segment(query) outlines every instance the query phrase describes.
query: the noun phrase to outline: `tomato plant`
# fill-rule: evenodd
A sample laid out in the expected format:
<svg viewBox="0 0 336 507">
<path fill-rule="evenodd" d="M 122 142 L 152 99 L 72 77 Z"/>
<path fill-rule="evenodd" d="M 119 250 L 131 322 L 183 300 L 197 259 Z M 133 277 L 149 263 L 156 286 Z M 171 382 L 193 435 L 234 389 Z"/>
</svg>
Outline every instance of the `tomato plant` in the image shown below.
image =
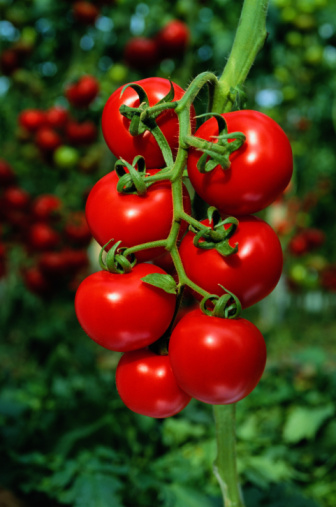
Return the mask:
<svg viewBox="0 0 336 507">
<path fill-rule="evenodd" d="M 238 252 L 228 256 L 224 256 L 215 249 L 204 249 L 196 247 L 193 242 L 195 234 L 191 231 L 186 234 L 181 243 L 179 250 L 186 274 L 191 280 L 211 294 L 222 294 L 221 285 L 236 295 L 244 308 L 251 306 L 265 297 L 274 289 L 278 282 L 282 271 L 283 259 L 281 244 L 277 236 L 269 224 L 259 218 L 252 216 L 240 217 L 238 226 L 229 241 L 231 247 L 238 245 Z M 202 224 L 210 226 L 209 220 L 204 220 Z M 228 228 L 228 224 L 222 227 Z"/>
<path fill-rule="evenodd" d="M 139 135 L 133 136 L 129 133 L 130 120 L 126 118 L 120 113 L 119 109 L 121 105 L 126 105 L 133 108 L 140 105 L 138 93 L 132 87 L 127 87 L 122 94 L 123 86 L 115 91 L 108 99 L 103 110 L 102 119 L 102 129 L 105 140 L 112 153 L 117 157 L 121 157 L 131 163 L 136 156 L 140 155 L 144 157 L 147 169 L 160 168 L 165 165 L 163 156 L 160 148 L 152 133 L 148 130 Z M 148 97 L 149 105 L 154 106 L 168 94 L 170 90 L 170 83 L 167 79 L 151 77 L 135 82 L 140 85 L 146 93 Z M 178 120 L 174 111 L 168 109 L 159 115 L 156 121 L 171 148 L 176 151 L 178 144 Z M 174 94 L 173 102 L 179 99 L 184 95 L 184 90 L 173 82 Z"/>
<path fill-rule="evenodd" d="M 198 308 L 185 315 L 176 326 L 172 333 L 169 345 L 169 355 L 174 375 L 180 387 L 191 396 L 206 403 L 215 404 L 229 404 L 237 402 L 245 397 L 256 387 L 263 373 L 266 361 L 266 347 L 262 334 L 252 323 L 243 318 L 227 319 L 206 315 Z"/>
<path fill-rule="evenodd" d="M 123 274 L 100 271 L 92 274 L 83 280 L 76 293 L 75 302 L 75 308 L 78 320 L 85 332 L 96 342 L 107 349 L 122 352 L 138 349 L 149 345 L 161 337 L 168 327 L 174 314 L 176 299 L 175 295 L 167 293 L 142 281 L 146 275 L 155 273 L 166 274 L 163 270 L 150 264 L 143 263 L 137 265 L 128 273 Z"/>
<path fill-rule="evenodd" d="M 125 405 L 133 411 L 146 416 L 157 418 L 163 418 L 173 416 L 182 410 L 190 402 L 191 397 L 182 390 L 177 383 L 170 364 L 170 359 L 168 355 L 158 355 L 147 349 L 141 349 L 124 353 L 118 364 L 116 372 L 116 384 L 118 392 Z"/>
<path fill-rule="evenodd" d="M 279 125 L 268 116 L 257 111 L 244 110 L 222 114 L 226 122 L 228 133 L 241 132 L 245 135 L 246 139 L 242 146 L 230 155 L 230 166 L 224 170 L 219 164 L 209 172 L 201 172 L 197 166 L 202 155 L 201 151 L 196 148 L 191 148 L 188 158 L 188 174 L 192 184 L 199 196 L 209 204 L 216 207 L 223 213 L 237 216 L 255 213 L 263 209 L 273 202 L 286 188 L 292 176 L 293 165 L 291 145 L 286 135 Z M 216 118 L 210 118 L 199 128 L 195 134 L 198 138 L 217 143 L 216 136 L 220 135 Z"/>
</svg>

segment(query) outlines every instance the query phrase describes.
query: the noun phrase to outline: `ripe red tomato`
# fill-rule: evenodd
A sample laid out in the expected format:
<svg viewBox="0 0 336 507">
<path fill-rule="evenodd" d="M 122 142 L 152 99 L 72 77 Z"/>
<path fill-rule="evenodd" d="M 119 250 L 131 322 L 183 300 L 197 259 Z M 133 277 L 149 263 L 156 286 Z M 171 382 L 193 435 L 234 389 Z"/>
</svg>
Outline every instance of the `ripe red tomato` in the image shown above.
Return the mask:
<svg viewBox="0 0 336 507">
<path fill-rule="evenodd" d="M 266 347 L 262 334 L 252 323 L 242 318 L 234 319 L 226 319 L 205 315 L 197 308 L 183 317 L 173 330 L 169 344 L 169 355 L 173 372 L 180 387 L 191 396 L 203 402 L 216 405 L 234 403 L 244 398 L 256 387 L 263 373 L 266 361 Z"/>
<path fill-rule="evenodd" d="M 54 130 L 49 127 L 41 127 L 37 132 L 35 140 L 36 144 L 42 151 L 49 152 L 53 152 L 62 144 L 62 140 L 58 133 Z"/>
<path fill-rule="evenodd" d="M 172 58 L 183 55 L 188 45 L 190 38 L 190 32 L 188 27 L 183 21 L 177 20 L 172 20 L 165 25 L 158 33 L 156 39 L 161 57 Z"/>
<path fill-rule="evenodd" d="M 36 223 L 32 224 L 28 232 L 28 243 L 33 249 L 40 250 L 47 250 L 52 249 L 57 246 L 60 242 L 61 238 L 58 232 L 53 229 L 50 225 L 44 222 Z"/>
<path fill-rule="evenodd" d="M 83 75 L 77 82 L 70 85 L 66 88 L 65 94 L 67 98 L 72 105 L 76 107 L 86 107 L 94 100 L 97 95 L 99 91 L 99 84 L 97 80 L 94 76 L 88 75 Z"/>
<path fill-rule="evenodd" d="M 18 210 L 23 211 L 21 210 L 26 210 L 30 201 L 30 196 L 27 191 L 26 191 L 20 187 L 16 186 L 10 186 L 4 191 L 3 196 L 3 203 L 6 208 L 6 211 Z"/>
<path fill-rule="evenodd" d="M 166 355 L 158 355 L 147 349 L 143 349 L 125 353 L 119 361 L 116 371 L 116 384 L 118 392 L 122 400 L 128 408 L 137 413 L 154 418 L 164 418 L 172 416 L 181 411 L 190 402 L 191 397 L 182 391 L 178 385 L 173 374 L 170 363 L 170 358 Z"/>
<path fill-rule="evenodd" d="M 105 245 L 109 240 L 122 241 L 122 246 L 130 247 L 135 245 L 167 238 L 172 224 L 173 213 L 171 187 L 170 182 L 158 182 L 148 188 L 146 195 L 142 196 L 135 194 L 122 194 L 117 191 L 116 187 L 118 180 L 118 175 L 114 171 L 107 174 L 96 183 L 89 194 L 85 210 L 87 222 L 93 236 L 101 246 Z M 160 256 L 166 251 L 162 248 L 144 250 L 136 254 L 137 259 L 142 262 Z M 189 195 L 185 189 L 184 198 L 185 211 L 190 212 L 191 205 Z M 186 229 L 186 224 L 181 228 L 182 234 Z"/>
<path fill-rule="evenodd" d="M 59 213 L 62 207 L 62 202 L 60 198 L 52 194 L 41 194 L 35 198 L 32 204 L 31 208 L 32 214 L 35 219 L 39 221 L 48 221 L 54 218 L 59 218 Z"/>
<path fill-rule="evenodd" d="M 92 3 L 84 0 L 80 0 L 73 4 L 73 15 L 76 21 L 86 25 L 93 25 L 100 13 L 99 8 Z"/>
<path fill-rule="evenodd" d="M 231 165 L 229 169 L 223 169 L 218 165 L 214 170 L 207 173 L 201 173 L 197 167 L 197 163 L 203 152 L 193 148 L 189 149 L 188 164 L 188 174 L 192 184 L 196 191 L 202 199 L 223 213 L 235 216 L 244 215 L 255 213 L 263 209 L 273 202 L 286 188 L 292 176 L 293 167 L 292 150 L 287 136 L 278 124 L 271 118 L 260 112 L 248 110 L 227 113 L 222 115 L 226 120 L 229 133 L 236 132 L 241 132 L 245 134 L 246 140 L 243 145 L 230 156 Z M 211 118 L 198 129 L 194 136 L 217 143 L 215 136 L 218 136 L 218 125 L 215 118 Z"/>
<path fill-rule="evenodd" d="M 45 276 L 41 270 L 37 266 L 33 266 L 22 271 L 22 275 L 23 281 L 28 290 L 33 293 L 37 295 L 42 296 L 51 295 L 53 291 L 53 287 L 51 283 Z"/>
<path fill-rule="evenodd" d="M 19 124 L 29 132 L 35 132 L 45 124 L 45 112 L 37 109 L 28 109 L 21 112 L 19 116 Z"/>
<path fill-rule="evenodd" d="M 186 274 L 192 281 L 210 293 L 221 295 L 223 291 L 219 284 L 235 294 L 241 302 L 243 308 L 249 307 L 264 298 L 274 289 L 278 282 L 282 271 L 283 259 L 280 241 L 270 225 L 258 218 L 253 216 L 240 217 L 238 226 L 228 243 L 234 247 L 238 242 L 238 252 L 226 257 L 222 256 L 216 249 L 207 250 L 195 247 L 193 243 L 194 233 L 189 231 L 182 240 L 179 250 Z M 208 219 L 201 222 L 209 226 Z"/>
<path fill-rule="evenodd" d="M 105 141 L 112 152 L 117 158 L 121 157 L 131 163 L 137 155 L 141 155 L 145 158 L 146 168 L 159 168 L 164 167 L 165 163 L 160 149 L 155 139 L 151 133 L 147 131 L 137 136 L 132 136 L 129 131 L 130 121 L 119 112 L 120 105 L 124 104 L 131 107 L 139 107 L 139 98 L 137 92 L 129 87 L 124 92 L 120 97 L 123 86 L 115 91 L 109 98 L 105 105 L 102 116 L 102 128 Z M 158 125 L 162 131 L 173 151 L 176 151 L 178 144 L 178 134 L 179 126 L 177 116 L 173 110 L 167 110 L 160 115 L 156 120 Z M 170 89 L 170 84 L 169 80 L 155 77 L 141 80 L 136 82 L 146 91 L 149 101 L 149 105 L 153 106 L 169 93 Z M 180 100 L 184 94 L 183 89 L 173 83 L 175 94 L 174 100 Z M 194 117 L 194 109 L 192 115 Z"/>
<path fill-rule="evenodd" d="M 105 271 L 100 271 L 92 274 L 83 280 L 78 289 L 75 298 L 75 309 L 79 323 L 89 337 L 105 348 L 120 352 L 124 352 L 145 347 L 159 339 L 169 326 L 174 313 L 176 298 L 174 294 L 169 294 L 158 288 L 145 283 L 141 279 L 147 275 L 153 273 L 166 274 L 163 270 L 150 264 L 142 263 L 135 266 L 131 272 L 123 274 L 115 274 Z"/>
<path fill-rule="evenodd" d="M 158 49 L 156 41 L 153 39 L 141 36 L 130 38 L 130 40 L 126 43 L 124 50 L 124 57 L 126 64 L 133 68 L 138 69 L 147 69 L 157 64 L 158 62 Z"/>
<path fill-rule="evenodd" d="M 95 124 L 91 120 L 87 120 L 83 122 L 78 122 L 74 120 L 70 120 L 66 127 L 66 135 L 68 140 L 70 144 L 75 145 L 83 145 L 90 144 L 94 142 L 97 136 L 97 128 Z"/>
<path fill-rule="evenodd" d="M 65 237 L 66 237 L 68 241 L 77 246 L 81 246 L 82 247 L 86 246 L 91 242 L 92 236 L 85 217 L 85 213 L 81 211 L 77 211 L 70 214 L 67 218 L 67 222 L 64 228 Z"/>
<path fill-rule="evenodd" d="M 50 108 L 45 112 L 45 119 L 46 123 L 49 127 L 61 130 L 63 130 L 68 120 L 68 111 L 65 109 L 59 106 L 54 106 Z"/>
<path fill-rule="evenodd" d="M 0 158 L 0 182 L 1 188 L 5 187 L 6 186 L 14 184 L 15 180 L 16 180 L 16 176 L 13 169 L 9 163 L 4 159 Z"/>
</svg>

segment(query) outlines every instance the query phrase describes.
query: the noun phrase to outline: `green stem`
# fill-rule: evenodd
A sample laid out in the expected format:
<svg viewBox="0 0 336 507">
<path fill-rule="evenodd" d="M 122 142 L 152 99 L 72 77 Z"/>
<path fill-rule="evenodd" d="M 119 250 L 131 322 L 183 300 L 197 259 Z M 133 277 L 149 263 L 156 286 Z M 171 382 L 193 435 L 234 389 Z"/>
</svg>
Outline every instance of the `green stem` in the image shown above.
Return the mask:
<svg viewBox="0 0 336 507">
<path fill-rule="evenodd" d="M 215 88 L 211 108 L 211 112 L 223 113 L 231 110 L 234 103 L 233 89 L 243 85 L 258 53 L 263 46 L 267 36 L 266 25 L 266 17 L 269 0 L 244 0 L 239 23 L 235 38 L 229 58 Z M 213 407 L 216 427 L 217 455 L 214 465 L 214 472 L 222 492 L 224 507 L 245 507 L 239 485 L 236 458 L 235 411 L 235 404 L 231 405 L 218 405 Z"/>
<path fill-rule="evenodd" d="M 230 55 L 223 72 L 214 91 L 214 96 L 211 110 L 214 112 L 223 113 L 231 110 L 234 100 L 231 93 L 234 88 L 243 85 L 259 51 L 261 50 L 265 42 L 267 36 L 266 25 L 266 18 L 269 0 L 245 0 L 243 6 L 238 27 Z"/>
<path fill-rule="evenodd" d="M 224 507 L 244 507 L 244 503 L 238 481 L 236 458 L 235 414 L 235 403 L 228 405 L 215 405 L 213 408 L 216 428 L 217 450 L 217 456 L 214 465 L 214 472 L 220 485 L 223 497 Z"/>
</svg>

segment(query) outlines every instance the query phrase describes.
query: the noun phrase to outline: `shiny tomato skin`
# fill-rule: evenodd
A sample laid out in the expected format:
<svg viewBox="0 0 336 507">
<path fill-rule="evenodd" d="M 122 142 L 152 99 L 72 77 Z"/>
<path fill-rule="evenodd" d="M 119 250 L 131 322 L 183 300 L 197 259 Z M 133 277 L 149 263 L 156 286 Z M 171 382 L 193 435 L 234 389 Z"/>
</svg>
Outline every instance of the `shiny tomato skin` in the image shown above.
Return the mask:
<svg viewBox="0 0 336 507">
<path fill-rule="evenodd" d="M 149 187 L 145 196 L 140 196 L 136 194 L 122 194 L 117 191 L 116 187 L 118 180 L 117 174 L 113 171 L 102 178 L 96 183 L 89 194 L 86 204 L 85 212 L 88 225 L 94 238 L 102 246 L 112 239 L 116 241 L 122 240 L 122 246 L 129 247 L 151 241 L 166 239 L 169 233 L 172 224 L 173 212 L 171 186 L 169 182 L 158 182 Z M 163 248 L 142 250 L 136 254 L 138 261 L 152 260 L 165 252 Z M 187 191 L 184 193 L 184 204 L 186 211 L 190 211 L 191 204 Z"/>
<path fill-rule="evenodd" d="M 165 355 L 158 355 L 147 349 L 142 349 L 125 353 L 119 361 L 116 372 L 116 383 L 118 392 L 122 400 L 129 409 L 139 414 L 155 418 L 164 418 L 172 416 L 181 411 L 190 402 L 191 397 L 181 390 L 176 381 L 171 368 L 169 356 Z"/>
<path fill-rule="evenodd" d="M 147 275 L 153 273 L 166 274 L 163 270 L 150 264 L 142 263 L 135 266 L 130 273 L 122 274 L 115 274 L 105 271 L 96 272 L 85 278 L 78 288 L 75 299 L 75 309 L 79 323 L 89 337 L 105 348 L 120 352 L 125 352 L 145 347 L 159 339 L 169 326 L 174 313 L 176 297 L 140 280 Z"/>
<path fill-rule="evenodd" d="M 131 163 L 137 155 L 141 155 L 145 158 L 146 168 L 163 168 L 165 164 L 161 151 L 154 137 L 149 131 L 137 136 L 132 136 L 129 132 L 130 121 L 119 112 L 120 105 L 125 104 L 131 107 L 139 107 L 139 100 L 137 92 L 130 87 L 125 90 L 121 97 L 122 85 L 110 96 L 105 105 L 102 116 L 102 129 L 105 140 L 109 148 L 116 157 L 120 157 Z M 170 83 L 167 79 L 156 77 L 141 80 L 136 82 L 146 91 L 149 101 L 149 105 L 153 106 L 169 93 L 170 89 Z M 172 110 L 167 110 L 160 115 L 156 120 L 167 140 L 171 148 L 176 152 L 178 145 L 178 138 L 179 126 L 176 113 Z M 173 82 L 175 93 L 174 101 L 179 100 L 184 94 L 184 90 Z"/>
<path fill-rule="evenodd" d="M 210 293 L 221 295 L 223 291 L 219 284 L 235 294 L 241 302 L 243 308 L 253 305 L 268 295 L 275 287 L 280 279 L 283 263 L 283 256 L 280 242 L 276 234 L 269 224 L 254 216 L 239 217 L 239 226 L 229 241 L 231 247 L 238 243 L 238 252 L 226 257 L 222 255 L 214 249 L 206 250 L 193 246 L 194 232 L 188 232 L 182 241 L 179 250 L 187 276 L 195 283 Z M 209 225 L 208 219 L 201 223 Z"/>
<path fill-rule="evenodd" d="M 225 170 L 218 166 L 212 171 L 202 174 L 197 167 L 197 163 L 203 152 L 190 148 L 188 159 L 188 175 L 195 190 L 204 201 L 217 208 L 220 212 L 236 216 L 251 214 L 255 213 L 267 207 L 285 190 L 291 178 L 293 169 L 293 159 L 290 143 L 285 133 L 275 121 L 263 113 L 249 110 L 243 110 L 227 113 L 222 115 L 226 120 L 229 133 L 236 132 L 241 132 L 245 134 L 246 140 L 241 148 L 230 155 L 231 167 Z M 196 131 L 195 136 L 210 141 L 217 142 L 213 136 L 218 136 L 218 127 L 216 119 L 210 118 Z"/>
<path fill-rule="evenodd" d="M 173 372 L 180 387 L 191 396 L 203 402 L 215 405 L 235 403 L 248 395 L 257 385 L 265 368 L 266 358 L 266 347 L 262 334 L 252 323 L 243 318 L 233 319 L 227 319 L 205 315 L 199 308 L 185 315 L 173 330 L 169 344 L 169 355 Z"/>
</svg>

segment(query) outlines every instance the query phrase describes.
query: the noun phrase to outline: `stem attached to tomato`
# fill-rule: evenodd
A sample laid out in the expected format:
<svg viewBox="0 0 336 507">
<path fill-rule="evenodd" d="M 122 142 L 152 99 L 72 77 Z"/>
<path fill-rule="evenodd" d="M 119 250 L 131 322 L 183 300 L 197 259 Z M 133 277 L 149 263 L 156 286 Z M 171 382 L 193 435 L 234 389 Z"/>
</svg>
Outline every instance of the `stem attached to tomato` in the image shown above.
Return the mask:
<svg viewBox="0 0 336 507">
<path fill-rule="evenodd" d="M 245 0 L 242 9 L 239 23 L 231 52 L 222 74 L 219 79 L 218 84 L 214 91 L 214 96 L 211 109 L 214 112 L 223 113 L 231 110 L 235 99 L 233 92 L 236 88 L 242 86 L 245 81 L 257 55 L 264 45 L 267 36 L 266 25 L 266 18 L 269 0 Z"/>
</svg>

